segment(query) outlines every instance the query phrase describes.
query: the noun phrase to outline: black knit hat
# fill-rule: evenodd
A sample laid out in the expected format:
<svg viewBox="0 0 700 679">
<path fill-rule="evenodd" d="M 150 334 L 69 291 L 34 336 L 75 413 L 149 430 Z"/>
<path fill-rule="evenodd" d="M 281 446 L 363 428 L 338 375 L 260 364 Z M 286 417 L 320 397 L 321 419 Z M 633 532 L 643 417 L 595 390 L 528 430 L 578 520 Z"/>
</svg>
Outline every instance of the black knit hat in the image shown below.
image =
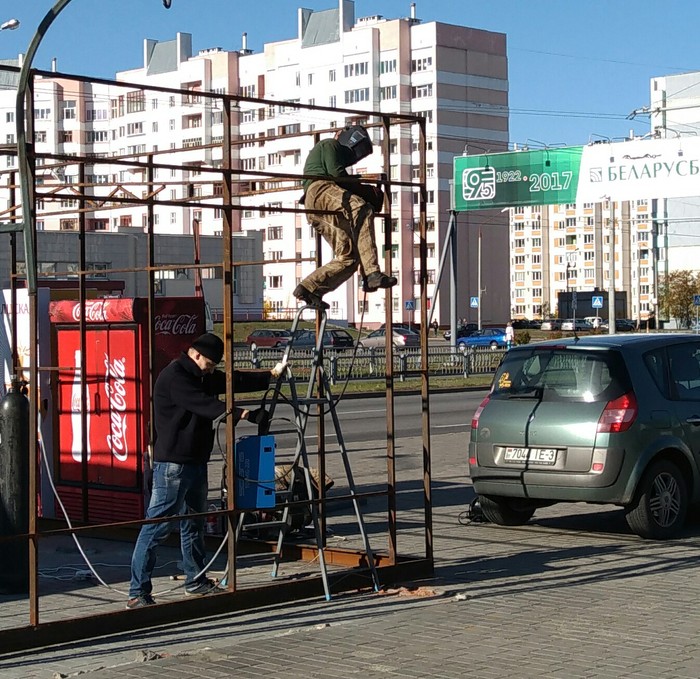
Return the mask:
<svg viewBox="0 0 700 679">
<path fill-rule="evenodd" d="M 218 336 L 212 333 L 205 333 L 199 337 L 192 343 L 192 347 L 202 355 L 217 364 L 221 361 L 224 351 L 224 343 Z"/>
</svg>

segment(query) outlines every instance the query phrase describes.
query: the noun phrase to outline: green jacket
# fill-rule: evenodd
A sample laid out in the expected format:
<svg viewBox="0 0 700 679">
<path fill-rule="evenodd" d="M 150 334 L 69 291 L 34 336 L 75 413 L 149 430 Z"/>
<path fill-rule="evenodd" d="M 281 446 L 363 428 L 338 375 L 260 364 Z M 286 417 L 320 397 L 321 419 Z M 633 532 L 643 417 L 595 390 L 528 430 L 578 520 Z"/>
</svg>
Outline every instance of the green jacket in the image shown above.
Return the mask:
<svg viewBox="0 0 700 679">
<path fill-rule="evenodd" d="M 354 156 L 350 149 L 342 145 L 335 139 L 323 139 L 314 146 L 307 157 L 303 171 L 304 175 L 316 175 L 335 179 L 349 176 L 345 168 L 353 164 Z M 305 193 L 314 179 L 305 179 L 303 185 Z"/>
</svg>

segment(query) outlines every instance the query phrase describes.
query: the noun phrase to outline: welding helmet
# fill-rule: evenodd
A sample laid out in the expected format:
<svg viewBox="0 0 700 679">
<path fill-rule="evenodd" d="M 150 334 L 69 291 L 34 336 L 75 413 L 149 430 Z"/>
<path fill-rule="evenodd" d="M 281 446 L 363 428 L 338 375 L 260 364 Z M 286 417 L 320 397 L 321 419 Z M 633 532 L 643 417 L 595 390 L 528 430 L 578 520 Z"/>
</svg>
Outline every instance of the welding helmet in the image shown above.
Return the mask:
<svg viewBox="0 0 700 679">
<path fill-rule="evenodd" d="M 352 151 L 354 159 L 352 163 L 353 165 L 372 153 L 373 149 L 369 135 L 366 129 L 359 125 L 345 127 L 338 135 L 337 139 L 340 144 L 348 148 Z"/>
</svg>

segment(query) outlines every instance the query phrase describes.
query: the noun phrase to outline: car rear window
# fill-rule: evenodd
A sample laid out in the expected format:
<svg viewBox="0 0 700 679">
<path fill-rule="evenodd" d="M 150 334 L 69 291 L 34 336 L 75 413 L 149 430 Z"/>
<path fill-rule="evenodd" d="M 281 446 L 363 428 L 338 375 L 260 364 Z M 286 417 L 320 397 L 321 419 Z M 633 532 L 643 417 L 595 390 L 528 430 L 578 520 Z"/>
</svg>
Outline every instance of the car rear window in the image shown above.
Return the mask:
<svg viewBox="0 0 700 679">
<path fill-rule="evenodd" d="M 546 400 L 566 400 L 590 402 L 607 401 L 617 398 L 630 390 L 630 380 L 622 357 L 617 351 L 609 350 L 605 351 L 542 347 L 508 352 L 497 371 L 492 388 L 492 398 L 510 398 L 531 397 Z"/>
</svg>

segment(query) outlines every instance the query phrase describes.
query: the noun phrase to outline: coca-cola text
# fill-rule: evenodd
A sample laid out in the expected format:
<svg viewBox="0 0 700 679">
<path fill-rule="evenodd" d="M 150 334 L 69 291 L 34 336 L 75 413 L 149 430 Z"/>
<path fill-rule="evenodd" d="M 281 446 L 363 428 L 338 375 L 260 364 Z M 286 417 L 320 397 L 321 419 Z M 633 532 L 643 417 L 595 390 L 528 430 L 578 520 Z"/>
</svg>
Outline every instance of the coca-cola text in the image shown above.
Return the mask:
<svg viewBox="0 0 700 679">
<path fill-rule="evenodd" d="M 155 317 L 155 334 L 178 335 L 194 335 L 197 331 L 197 326 L 198 314 L 160 314 Z"/>
<path fill-rule="evenodd" d="M 109 400 L 110 410 L 110 433 L 107 437 L 107 443 L 115 458 L 123 463 L 128 459 L 128 449 L 126 437 L 127 423 L 126 380 L 126 358 L 114 359 L 110 362 L 110 357 L 106 353 L 104 357 L 105 375 L 105 391 Z"/>
</svg>

